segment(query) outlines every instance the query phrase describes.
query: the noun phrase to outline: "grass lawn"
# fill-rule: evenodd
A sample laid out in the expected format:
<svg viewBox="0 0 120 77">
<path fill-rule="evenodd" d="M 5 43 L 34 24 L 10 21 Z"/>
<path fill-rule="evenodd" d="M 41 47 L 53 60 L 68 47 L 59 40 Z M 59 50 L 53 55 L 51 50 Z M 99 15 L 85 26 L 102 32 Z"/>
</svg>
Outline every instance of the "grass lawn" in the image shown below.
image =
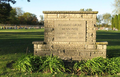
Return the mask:
<svg viewBox="0 0 120 77">
<path fill-rule="evenodd" d="M 28 76 L 26 77 L 31 76 L 37 77 L 35 76 L 49 77 L 53 75 L 48 73 L 49 74 L 33 73 L 22 73 L 19 71 L 17 71 L 12 68 L 11 69 L 11 64 L 9 63 L 13 63 L 12 62 L 17 60 L 20 57 L 26 54 L 26 50 L 28 49 L 29 53 L 33 54 L 33 47 L 32 42 L 35 41 L 43 41 L 44 39 L 44 29 L 25 29 L 13 30 L 7 29 L 9 30 L 0 30 L 0 77 L 17 77 L 24 76 L 22 77 Z M 120 31 L 97 31 L 97 41 L 108 41 L 107 56 L 108 58 L 120 56 Z M 58 74 L 54 76 L 58 77 L 59 75 L 59 77 L 64 76 L 62 77 L 68 76 L 68 77 L 73 75 L 67 74 L 62 74 L 64 75 L 60 74 L 60 75 Z M 74 76 L 76 76 L 75 74 Z"/>
<path fill-rule="evenodd" d="M 32 41 L 43 41 L 44 37 L 44 29 L 34 29 L 24 30 L 26 29 L 20 30 L 21 29 L 17 30 L 13 30 L 7 29 L 9 30 L 0 30 L 0 76 L 5 75 L 7 76 L 8 73 L 8 75 L 16 73 L 14 74 L 19 75 L 19 74 L 13 70 L 10 69 L 12 68 L 7 68 L 7 63 L 9 63 L 15 60 L 16 60 L 23 55 L 27 54 L 26 53 L 26 51 L 27 47 L 31 54 L 32 52 L 33 54 L 33 48 Z M 19 73 L 21 72 L 17 72 Z"/>
<path fill-rule="evenodd" d="M 97 38 L 96 36 L 97 41 L 107 41 L 108 42 L 107 51 L 107 57 L 109 58 L 113 57 L 117 57 L 120 56 L 120 31 L 97 31 Z"/>
</svg>

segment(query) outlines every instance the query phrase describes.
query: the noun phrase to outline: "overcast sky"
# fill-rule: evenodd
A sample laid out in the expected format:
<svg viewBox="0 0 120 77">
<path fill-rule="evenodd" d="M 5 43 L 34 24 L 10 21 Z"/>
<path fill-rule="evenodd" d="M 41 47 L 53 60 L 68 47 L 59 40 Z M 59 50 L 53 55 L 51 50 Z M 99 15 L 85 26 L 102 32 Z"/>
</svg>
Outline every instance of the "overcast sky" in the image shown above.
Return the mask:
<svg viewBox="0 0 120 77">
<path fill-rule="evenodd" d="M 24 12 L 28 12 L 32 13 L 36 15 L 39 20 L 41 18 L 38 16 L 43 15 L 42 11 L 78 11 L 83 8 L 85 9 L 90 8 L 94 10 L 92 11 L 97 11 L 99 12 L 98 15 L 101 14 L 108 13 L 112 13 L 112 12 L 114 9 L 113 5 L 114 1 L 115 0 L 31 0 L 31 2 L 27 2 L 27 0 L 15 0 L 18 2 L 15 4 L 11 4 L 13 8 L 14 7 L 21 7 Z"/>
</svg>

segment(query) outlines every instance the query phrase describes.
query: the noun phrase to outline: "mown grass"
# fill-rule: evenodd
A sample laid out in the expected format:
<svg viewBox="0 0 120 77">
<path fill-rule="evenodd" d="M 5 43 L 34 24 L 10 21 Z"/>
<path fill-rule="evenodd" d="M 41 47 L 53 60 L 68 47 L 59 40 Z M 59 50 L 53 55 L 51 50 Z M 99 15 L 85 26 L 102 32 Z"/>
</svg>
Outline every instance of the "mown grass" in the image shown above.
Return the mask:
<svg viewBox="0 0 120 77">
<path fill-rule="evenodd" d="M 108 42 L 107 51 L 107 57 L 109 58 L 113 57 L 117 57 L 120 56 L 120 31 L 97 31 L 97 38 L 96 36 L 97 41 L 107 41 Z"/>
<path fill-rule="evenodd" d="M 22 29 L 16 30 L 11 30 L 7 29 L 9 30 L 0 30 L 0 77 L 8 76 L 13 77 L 28 76 L 26 77 L 31 76 L 36 76 L 49 77 L 54 76 L 49 73 L 45 74 L 41 73 L 23 73 L 19 71 L 14 70 L 11 66 L 11 62 L 12 63 L 22 56 L 26 54 L 26 50 L 28 49 L 28 53 L 31 54 L 33 54 L 33 47 L 32 42 L 35 41 L 43 41 L 44 39 L 44 29 L 26 29 L 20 30 Z M 108 42 L 107 55 L 108 58 L 115 57 L 116 57 L 120 56 L 120 31 L 97 31 L 97 41 L 106 41 Z M 68 74 L 64 73 L 66 74 L 61 74 L 53 75 L 57 77 L 61 77 L 61 76 L 65 77 L 68 76 L 66 77 L 72 76 L 77 77 L 77 75 L 69 74 Z"/>
<path fill-rule="evenodd" d="M 18 71 L 11 70 L 11 68 L 7 68 L 7 63 L 9 63 L 16 60 L 23 55 L 27 54 L 26 53 L 26 50 L 30 53 L 34 54 L 33 53 L 33 48 L 32 41 L 43 41 L 44 37 L 44 29 L 33 29 L 25 30 L 27 29 L 20 30 L 21 29 L 17 30 L 0 30 L 0 76 L 4 75 L 2 76 L 9 74 L 7 75 L 13 74 L 18 72 L 19 73 Z"/>
</svg>

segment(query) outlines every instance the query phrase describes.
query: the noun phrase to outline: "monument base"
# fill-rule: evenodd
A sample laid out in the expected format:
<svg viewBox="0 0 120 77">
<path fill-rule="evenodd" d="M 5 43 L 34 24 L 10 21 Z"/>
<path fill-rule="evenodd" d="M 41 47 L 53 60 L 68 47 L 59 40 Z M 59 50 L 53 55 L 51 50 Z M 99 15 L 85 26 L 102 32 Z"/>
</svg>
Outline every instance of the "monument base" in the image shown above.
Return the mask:
<svg viewBox="0 0 120 77">
<path fill-rule="evenodd" d="M 91 44 L 86 45 L 88 44 L 83 44 L 82 42 L 82 44 L 78 42 L 77 45 L 73 44 L 74 45 L 76 46 L 72 46 L 71 47 L 72 43 L 68 42 L 54 42 L 54 45 L 49 43 L 49 44 L 44 43 L 46 42 L 40 41 L 35 41 L 31 43 L 34 44 L 34 55 L 41 56 L 51 55 L 52 54 L 53 56 L 57 56 L 62 59 L 65 60 L 87 60 L 97 57 L 101 57 L 106 58 L 106 51 L 108 42 L 97 42 L 94 44 L 89 45 Z M 60 43 L 60 45 L 58 44 Z"/>
</svg>

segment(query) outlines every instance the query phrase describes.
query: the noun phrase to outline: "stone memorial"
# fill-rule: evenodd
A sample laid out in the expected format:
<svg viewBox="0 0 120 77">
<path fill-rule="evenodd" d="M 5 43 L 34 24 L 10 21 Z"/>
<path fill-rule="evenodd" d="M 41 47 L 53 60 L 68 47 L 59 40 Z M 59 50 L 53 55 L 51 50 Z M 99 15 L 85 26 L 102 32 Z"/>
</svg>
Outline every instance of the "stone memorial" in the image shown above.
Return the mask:
<svg viewBox="0 0 120 77">
<path fill-rule="evenodd" d="M 91 59 L 95 57 L 101 57 L 106 58 L 106 51 L 108 42 L 96 42 L 96 30 L 95 26 L 96 22 L 96 14 L 99 12 L 95 11 L 43 11 L 44 15 L 44 41 L 35 41 L 31 43 L 34 44 L 34 55 L 42 56 L 49 55 L 57 56 L 62 59 L 65 60 L 86 60 Z"/>
</svg>

